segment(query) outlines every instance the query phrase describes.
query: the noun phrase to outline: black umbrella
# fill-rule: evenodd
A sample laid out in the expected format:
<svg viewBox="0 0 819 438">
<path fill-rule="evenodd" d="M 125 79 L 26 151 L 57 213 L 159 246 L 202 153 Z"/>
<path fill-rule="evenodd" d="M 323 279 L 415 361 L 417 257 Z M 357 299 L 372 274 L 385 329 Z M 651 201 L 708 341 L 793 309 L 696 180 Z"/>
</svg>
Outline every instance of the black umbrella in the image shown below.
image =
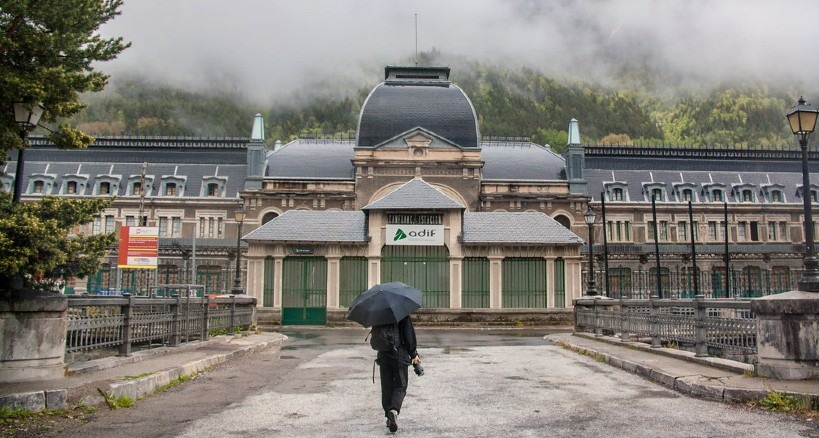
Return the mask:
<svg viewBox="0 0 819 438">
<path fill-rule="evenodd" d="M 347 315 L 347 319 L 357 322 L 366 327 L 385 324 L 396 323 L 414 311 L 421 307 L 422 293 L 421 291 L 401 282 L 393 282 L 376 285 L 359 295 L 350 306 Z"/>
</svg>

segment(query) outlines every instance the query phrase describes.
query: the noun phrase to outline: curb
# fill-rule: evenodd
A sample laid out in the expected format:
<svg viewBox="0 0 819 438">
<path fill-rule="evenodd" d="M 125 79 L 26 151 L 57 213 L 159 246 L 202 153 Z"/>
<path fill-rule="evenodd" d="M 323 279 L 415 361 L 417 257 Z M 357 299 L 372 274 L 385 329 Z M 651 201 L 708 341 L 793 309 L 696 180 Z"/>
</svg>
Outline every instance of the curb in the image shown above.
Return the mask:
<svg viewBox="0 0 819 438">
<path fill-rule="evenodd" d="M 261 343 L 251 344 L 227 353 L 216 354 L 211 356 L 175 367 L 157 372 L 147 376 L 132 380 L 118 382 L 110 384 L 107 388 L 101 388 L 111 397 L 117 397 L 126 396 L 136 401 L 153 393 L 158 389 L 171 383 L 179 378 L 205 372 L 214 366 L 284 343 L 288 338 L 282 334 L 282 338 Z M 98 403 L 106 401 L 101 397 L 93 397 Z M 88 404 L 93 400 L 80 400 Z"/>
<path fill-rule="evenodd" d="M 709 384 L 712 379 L 701 375 L 677 376 L 597 350 L 592 347 L 571 343 L 571 337 L 562 339 L 552 338 L 548 339 L 559 345 L 563 345 L 575 352 L 579 350 L 590 352 L 601 358 L 604 363 L 642 377 L 685 395 L 716 401 L 732 403 L 746 403 L 766 398 L 771 391 L 765 390 L 732 387 Z M 627 348 L 648 351 L 677 359 L 685 360 L 741 374 L 749 367 L 753 369 L 752 365 L 737 363 L 721 359 L 715 362 L 712 358 L 697 358 L 687 356 L 636 345 L 623 344 L 618 341 L 575 332 L 572 335 L 600 342 L 605 342 Z M 819 406 L 819 394 L 815 394 L 787 391 L 776 391 L 786 395 L 809 399 L 814 406 Z"/>
<path fill-rule="evenodd" d="M 229 352 L 215 354 L 208 357 L 156 372 L 137 379 L 112 383 L 100 388 L 107 394 L 114 397 L 127 396 L 134 400 L 146 397 L 162 387 L 181 377 L 205 372 L 215 366 L 283 343 L 289 338 L 285 335 L 278 339 L 250 344 Z M 0 396 L 0 407 L 20 408 L 36 412 L 44 410 L 61 410 L 70 408 L 68 401 L 74 388 L 37 391 Z M 115 358 L 86 366 L 82 366 L 66 372 L 67 375 L 76 375 L 115 367 L 120 365 L 138 362 L 151 357 L 204 347 L 212 342 L 206 341 L 195 345 L 191 345 L 184 350 L 162 351 L 146 351 L 136 357 Z M 80 398 L 79 403 L 94 406 L 106 403 L 102 395 Z M 213 340 L 222 343 L 226 340 Z"/>
</svg>

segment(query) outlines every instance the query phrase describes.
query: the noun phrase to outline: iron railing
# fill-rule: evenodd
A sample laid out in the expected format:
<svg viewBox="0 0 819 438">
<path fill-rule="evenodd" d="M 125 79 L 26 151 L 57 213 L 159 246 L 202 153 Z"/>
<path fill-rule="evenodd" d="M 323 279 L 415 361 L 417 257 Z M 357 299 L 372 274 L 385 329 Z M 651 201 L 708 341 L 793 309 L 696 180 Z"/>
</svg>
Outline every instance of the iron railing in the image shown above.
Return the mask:
<svg viewBox="0 0 819 438">
<path fill-rule="evenodd" d="M 661 269 L 635 270 L 620 268 L 610 268 L 608 278 L 608 291 L 606 287 L 606 276 L 604 271 L 595 270 L 595 281 L 599 294 L 610 298 L 645 299 L 657 294 L 657 272 L 660 272 L 659 278 L 662 289 L 662 298 L 692 298 L 697 294 L 701 294 L 708 298 L 755 298 L 784 292 L 797 289 L 797 284 L 802 275 L 801 270 L 779 271 L 748 267 L 741 269 L 730 269 L 730 276 L 726 279 L 725 271 L 699 271 L 695 280 L 693 272 L 677 269 Z M 582 282 L 584 289 L 588 283 L 588 271 L 582 271 Z"/>
<path fill-rule="evenodd" d="M 205 340 L 212 334 L 220 332 L 232 333 L 237 329 L 247 329 L 255 323 L 256 298 L 246 297 L 230 297 L 208 298 L 187 297 L 165 298 L 88 296 L 84 297 L 69 297 L 67 314 L 66 353 L 70 354 L 105 348 L 118 348 L 119 355 L 129 355 L 134 347 L 174 346 L 193 340 Z"/>
<path fill-rule="evenodd" d="M 614 299 L 576 299 L 574 310 L 576 331 L 592 332 L 598 335 L 619 336 L 622 342 L 650 342 L 653 347 L 668 346 L 695 351 L 697 356 L 717 356 L 750 363 L 755 362 L 757 353 L 757 322 L 750 308 L 750 300 L 720 300 L 706 299 L 701 295 L 691 299 L 650 299 L 646 300 Z"/>
</svg>

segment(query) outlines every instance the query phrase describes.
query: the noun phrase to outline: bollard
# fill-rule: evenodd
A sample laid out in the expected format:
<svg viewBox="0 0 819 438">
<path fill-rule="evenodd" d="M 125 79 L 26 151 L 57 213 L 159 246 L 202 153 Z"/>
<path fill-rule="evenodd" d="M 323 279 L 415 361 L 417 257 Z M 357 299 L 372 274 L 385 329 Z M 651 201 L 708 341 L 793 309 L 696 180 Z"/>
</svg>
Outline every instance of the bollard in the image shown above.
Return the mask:
<svg viewBox="0 0 819 438">
<path fill-rule="evenodd" d="M 706 341 L 705 316 L 706 309 L 702 300 L 704 299 L 704 295 L 696 295 L 693 300 L 693 304 L 695 311 L 695 357 L 707 357 L 708 353 Z"/>
</svg>

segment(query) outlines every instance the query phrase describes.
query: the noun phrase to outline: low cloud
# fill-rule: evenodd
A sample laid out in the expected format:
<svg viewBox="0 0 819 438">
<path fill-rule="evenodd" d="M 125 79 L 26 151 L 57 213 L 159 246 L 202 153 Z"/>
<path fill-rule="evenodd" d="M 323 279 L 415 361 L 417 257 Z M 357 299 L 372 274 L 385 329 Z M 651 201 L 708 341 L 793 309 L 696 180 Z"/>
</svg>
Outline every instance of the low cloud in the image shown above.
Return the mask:
<svg viewBox="0 0 819 438">
<path fill-rule="evenodd" d="M 416 51 L 415 13 L 418 21 L 417 46 L 420 51 L 432 49 L 493 64 L 532 67 L 554 76 L 586 79 L 606 83 L 628 71 L 649 71 L 653 80 L 668 80 L 668 86 L 706 85 L 741 79 L 795 87 L 811 83 L 819 62 L 814 46 L 819 38 L 819 27 L 812 25 L 819 3 L 808 0 L 777 2 L 758 0 L 696 0 L 676 1 L 630 0 L 456 0 L 452 1 L 426 0 L 391 2 L 372 0 L 236 0 L 142 0 L 125 2 L 121 16 L 102 27 L 103 36 L 122 36 L 134 44 L 116 60 L 99 66 L 114 77 L 137 74 L 196 91 L 214 89 L 229 90 L 262 103 L 286 96 L 312 82 L 332 76 L 359 83 L 373 83 L 381 78 L 380 65 L 405 63 Z"/>
</svg>

